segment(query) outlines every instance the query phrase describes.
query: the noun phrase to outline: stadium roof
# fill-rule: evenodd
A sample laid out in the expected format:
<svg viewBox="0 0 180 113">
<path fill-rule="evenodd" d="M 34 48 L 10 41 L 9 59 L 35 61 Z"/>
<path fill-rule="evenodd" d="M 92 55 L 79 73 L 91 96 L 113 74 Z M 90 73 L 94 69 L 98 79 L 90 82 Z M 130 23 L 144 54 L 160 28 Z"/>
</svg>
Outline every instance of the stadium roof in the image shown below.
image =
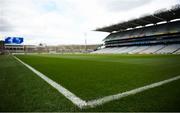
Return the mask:
<svg viewBox="0 0 180 113">
<path fill-rule="evenodd" d="M 154 14 L 145 16 L 135 19 L 130 20 L 125 22 L 123 22 L 116 24 L 100 28 L 98 28 L 94 31 L 110 32 L 117 31 L 121 31 L 125 30 L 129 28 L 134 28 L 140 26 L 144 26 L 150 24 L 155 24 L 160 22 L 167 21 L 167 22 L 175 19 L 179 19 L 180 17 L 180 4 L 174 6 L 170 9 L 168 10 L 164 9 L 166 10 L 160 10 L 155 12 Z"/>
</svg>

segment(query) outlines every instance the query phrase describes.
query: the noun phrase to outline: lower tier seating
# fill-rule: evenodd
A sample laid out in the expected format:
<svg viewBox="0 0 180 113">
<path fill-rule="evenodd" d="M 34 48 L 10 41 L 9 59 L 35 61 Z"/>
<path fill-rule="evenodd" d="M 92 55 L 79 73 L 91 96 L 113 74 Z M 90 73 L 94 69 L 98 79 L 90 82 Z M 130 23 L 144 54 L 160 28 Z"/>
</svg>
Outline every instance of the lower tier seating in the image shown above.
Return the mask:
<svg viewBox="0 0 180 113">
<path fill-rule="evenodd" d="M 180 54 L 180 44 L 171 44 L 169 45 L 155 45 L 139 46 L 133 46 L 119 47 L 105 48 L 98 50 L 97 50 L 91 53 L 102 54 Z"/>
</svg>

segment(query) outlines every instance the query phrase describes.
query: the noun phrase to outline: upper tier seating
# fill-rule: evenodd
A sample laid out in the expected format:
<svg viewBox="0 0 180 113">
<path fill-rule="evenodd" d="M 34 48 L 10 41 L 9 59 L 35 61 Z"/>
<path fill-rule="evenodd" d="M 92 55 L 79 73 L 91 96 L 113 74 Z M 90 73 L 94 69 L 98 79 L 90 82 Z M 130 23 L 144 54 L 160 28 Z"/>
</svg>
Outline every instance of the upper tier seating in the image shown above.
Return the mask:
<svg viewBox="0 0 180 113">
<path fill-rule="evenodd" d="M 120 39 L 135 38 L 139 37 L 152 36 L 160 35 L 165 34 L 172 33 L 176 33 L 180 32 L 180 21 L 176 22 L 172 22 L 164 24 L 162 24 L 151 26 L 140 28 L 124 31 L 116 33 L 112 33 L 105 38 L 105 41 L 115 40 Z"/>
</svg>

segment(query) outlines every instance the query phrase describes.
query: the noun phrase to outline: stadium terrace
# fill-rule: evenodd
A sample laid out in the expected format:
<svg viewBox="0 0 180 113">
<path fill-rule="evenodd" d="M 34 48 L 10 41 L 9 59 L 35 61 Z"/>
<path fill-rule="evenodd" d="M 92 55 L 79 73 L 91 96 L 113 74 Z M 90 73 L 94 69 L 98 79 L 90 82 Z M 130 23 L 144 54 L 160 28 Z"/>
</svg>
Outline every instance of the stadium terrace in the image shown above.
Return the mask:
<svg viewBox="0 0 180 113">
<path fill-rule="evenodd" d="M 105 48 L 94 52 L 92 53 L 108 53 L 129 54 L 179 54 L 180 52 L 180 5 L 175 5 L 169 10 L 158 11 L 152 15 L 148 15 L 140 18 L 131 20 L 106 27 L 96 29 L 96 31 L 110 32 L 110 34 L 104 39 L 105 45 L 104 43 Z"/>
</svg>

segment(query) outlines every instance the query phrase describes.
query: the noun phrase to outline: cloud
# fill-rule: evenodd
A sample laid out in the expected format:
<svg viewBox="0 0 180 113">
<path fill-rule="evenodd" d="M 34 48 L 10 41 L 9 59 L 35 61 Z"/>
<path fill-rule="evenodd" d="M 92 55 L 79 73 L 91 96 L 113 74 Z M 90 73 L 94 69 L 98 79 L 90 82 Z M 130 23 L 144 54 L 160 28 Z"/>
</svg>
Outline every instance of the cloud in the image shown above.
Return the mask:
<svg viewBox="0 0 180 113">
<path fill-rule="evenodd" d="M 9 24 L 11 23 L 6 20 L 2 18 L 4 17 L 0 16 L 0 30 L 1 32 L 12 31 L 13 29 L 13 27 Z"/>
<path fill-rule="evenodd" d="M 149 3 L 153 1 L 151 0 L 101 0 L 98 2 L 102 3 L 103 6 L 108 10 L 114 12 L 114 11 L 117 12 L 122 11 L 126 11 L 134 9 L 138 7 L 140 7 Z"/>
<path fill-rule="evenodd" d="M 102 40 L 108 33 L 97 32 L 93 32 L 92 30 L 105 25 L 108 25 L 140 16 L 145 13 L 150 13 L 160 8 L 167 7 L 178 2 L 178 0 L 167 0 L 164 3 L 163 0 L 152 0 L 154 1 L 148 0 L 0 0 L 0 33 L 4 36 L 23 36 L 25 39 L 25 44 L 31 44 L 46 43 L 51 45 L 64 44 L 84 44 L 85 37 L 88 43 L 102 43 L 101 39 Z M 87 34 L 87 36 L 84 36 L 85 31 Z"/>
<path fill-rule="evenodd" d="M 2 0 L 0 2 L 0 8 L 1 6 L 0 13 L 0 31 L 3 32 L 8 31 L 12 31 L 12 27 L 10 22 L 8 20 L 4 15 L 4 11 L 3 10 L 5 6 L 5 2 Z"/>
</svg>

